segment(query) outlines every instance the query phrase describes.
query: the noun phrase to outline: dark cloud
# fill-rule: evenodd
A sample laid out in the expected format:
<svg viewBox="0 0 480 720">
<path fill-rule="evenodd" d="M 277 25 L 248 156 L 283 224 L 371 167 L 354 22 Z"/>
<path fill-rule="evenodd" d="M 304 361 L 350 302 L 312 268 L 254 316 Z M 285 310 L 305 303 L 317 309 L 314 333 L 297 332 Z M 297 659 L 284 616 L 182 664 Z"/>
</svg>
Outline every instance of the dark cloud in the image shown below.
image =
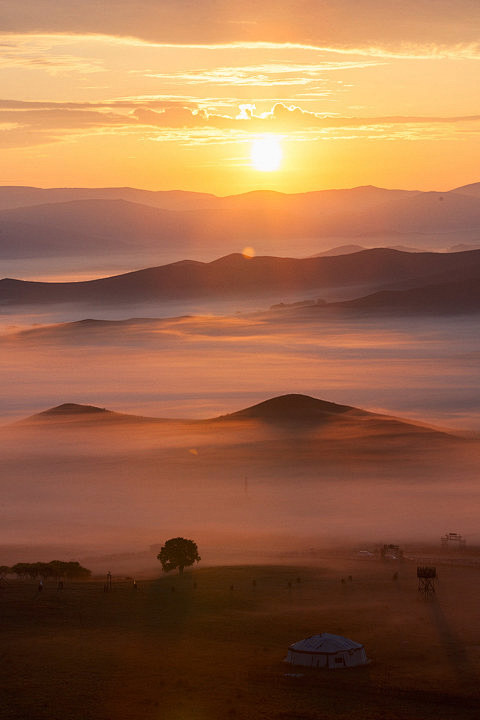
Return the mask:
<svg viewBox="0 0 480 720">
<path fill-rule="evenodd" d="M 78 0 L 74 3 L 51 0 L 0 0 L 0 30 L 8 32 L 50 32 L 97 33 L 120 36 L 131 36 L 150 41 L 168 43 L 198 43 L 202 44 L 241 41 L 298 42 L 320 45 L 386 45 L 403 43 L 440 44 L 477 43 L 480 18 L 480 5 L 477 0 L 396 0 L 299 0 L 265 0 L 261 4 L 254 0 L 203 0 L 199 3 L 188 0 L 113 0 Z"/>
</svg>

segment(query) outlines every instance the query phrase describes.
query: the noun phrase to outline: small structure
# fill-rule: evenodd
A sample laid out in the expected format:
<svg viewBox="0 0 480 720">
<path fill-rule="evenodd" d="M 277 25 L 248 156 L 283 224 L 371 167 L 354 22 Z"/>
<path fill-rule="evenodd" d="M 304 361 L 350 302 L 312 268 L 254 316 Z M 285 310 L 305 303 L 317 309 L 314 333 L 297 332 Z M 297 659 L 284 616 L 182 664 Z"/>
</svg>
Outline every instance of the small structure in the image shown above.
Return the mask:
<svg viewBox="0 0 480 720">
<path fill-rule="evenodd" d="M 403 551 L 399 545 L 393 544 L 384 544 L 381 550 L 381 555 L 382 559 L 387 560 L 403 560 Z"/>
<path fill-rule="evenodd" d="M 347 638 L 329 633 L 321 633 L 297 642 L 289 646 L 285 661 L 294 665 L 301 665 L 316 668 L 338 669 L 368 664 L 367 656 L 363 645 Z"/>
<path fill-rule="evenodd" d="M 422 567 L 417 567 L 418 589 L 419 592 L 424 594 L 425 598 L 431 597 L 435 592 L 435 581 L 437 577 L 436 572 L 436 568 L 434 567 L 420 566 Z"/>
<path fill-rule="evenodd" d="M 452 545 L 456 546 L 460 549 L 464 549 L 466 545 L 466 540 L 461 534 L 452 532 L 454 533 L 447 533 L 441 537 L 441 543 L 442 549 L 448 549 Z"/>
</svg>

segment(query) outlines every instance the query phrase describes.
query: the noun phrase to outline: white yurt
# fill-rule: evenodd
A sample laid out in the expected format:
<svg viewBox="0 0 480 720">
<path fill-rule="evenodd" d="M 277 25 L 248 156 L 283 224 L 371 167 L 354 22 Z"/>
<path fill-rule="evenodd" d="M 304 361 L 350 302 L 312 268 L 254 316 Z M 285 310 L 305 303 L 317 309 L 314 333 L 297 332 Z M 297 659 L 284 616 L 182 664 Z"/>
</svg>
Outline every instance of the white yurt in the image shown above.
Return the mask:
<svg viewBox="0 0 480 720">
<path fill-rule="evenodd" d="M 294 665 L 300 665 L 319 668 L 337 669 L 364 665 L 368 662 L 365 650 L 363 645 L 345 637 L 327 633 L 321 633 L 307 638 L 290 645 L 285 661 Z"/>
</svg>

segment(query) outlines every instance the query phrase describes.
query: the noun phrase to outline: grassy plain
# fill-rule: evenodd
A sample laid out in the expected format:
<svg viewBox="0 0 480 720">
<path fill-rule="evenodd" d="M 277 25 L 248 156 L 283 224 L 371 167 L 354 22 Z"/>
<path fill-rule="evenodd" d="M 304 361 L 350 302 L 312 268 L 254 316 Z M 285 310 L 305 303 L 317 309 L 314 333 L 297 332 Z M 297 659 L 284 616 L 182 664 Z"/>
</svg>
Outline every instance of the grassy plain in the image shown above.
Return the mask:
<svg viewBox="0 0 480 720">
<path fill-rule="evenodd" d="M 388 562 L 342 558 L 323 559 L 310 566 L 237 566 L 196 569 L 179 576 L 139 579 L 136 592 L 131 579 L 115 576 L 111 593 L 103 592 L 103 577 L 82 583 L 68 583 L 60 594 L 52 581 L 39 594 L 35 583 L 10 580 L 1 589 L 3 671 L 0 682 L 4 720 L 219 720 L 225 718 L 247 718 L 267 720 L 428 720 L 478 719 L 480 655 L 479 566 L 455 564 L 438 565 L 439 579 L 435 598 L 427 602 L 417 594 L 416 561 Z M 308 671 L 283 664 L 288 644 L 320 631 L 341 634 L 363 643 L 372 662 L 366 667 L 339 671 Z"/>
</svg>

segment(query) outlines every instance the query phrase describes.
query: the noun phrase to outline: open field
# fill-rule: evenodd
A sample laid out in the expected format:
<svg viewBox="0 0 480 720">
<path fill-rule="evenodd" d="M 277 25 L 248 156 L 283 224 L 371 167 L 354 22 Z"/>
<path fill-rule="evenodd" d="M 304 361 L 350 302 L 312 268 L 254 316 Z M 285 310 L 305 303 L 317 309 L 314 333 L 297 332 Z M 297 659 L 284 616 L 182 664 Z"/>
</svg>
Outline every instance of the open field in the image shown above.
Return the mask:
<svg viewBox="0 0 480 720">
<path fill-rule="evenodd" d="M 478 718 L 478 677 L 480 669 L 480 620 L 477 609 L 480 586 L 478 566 L 440 565 L 436 598 L 429 602 L 420 597 L 416 588 L 416 561 L 351 560 L 346 557 L 321 560 L 314 567 L 246 566 L 196 569 L 183 575 L 140 580 L 134 592 L 131 579 L 115 577 L 112 592 L 103 593 L 103 577 L 86 583 L 69 584 L 58 594 L 52 581 L 40 595 L 34 583 L 11 580 L 1 590 L 3 675 L 0 681 L 4 719 L 131 720 L 202 720 L 214 718 L 261 718 L 267 720 L 373 719 L 444 720 Z M 282 664 L 289 643 L 319 632 L 339 633 L 363 643 L 372 662 L 367 667 L 340 671 L 307 671 Z M 303 671 L 301 678 L 287 675 Z"/>
</svg>

